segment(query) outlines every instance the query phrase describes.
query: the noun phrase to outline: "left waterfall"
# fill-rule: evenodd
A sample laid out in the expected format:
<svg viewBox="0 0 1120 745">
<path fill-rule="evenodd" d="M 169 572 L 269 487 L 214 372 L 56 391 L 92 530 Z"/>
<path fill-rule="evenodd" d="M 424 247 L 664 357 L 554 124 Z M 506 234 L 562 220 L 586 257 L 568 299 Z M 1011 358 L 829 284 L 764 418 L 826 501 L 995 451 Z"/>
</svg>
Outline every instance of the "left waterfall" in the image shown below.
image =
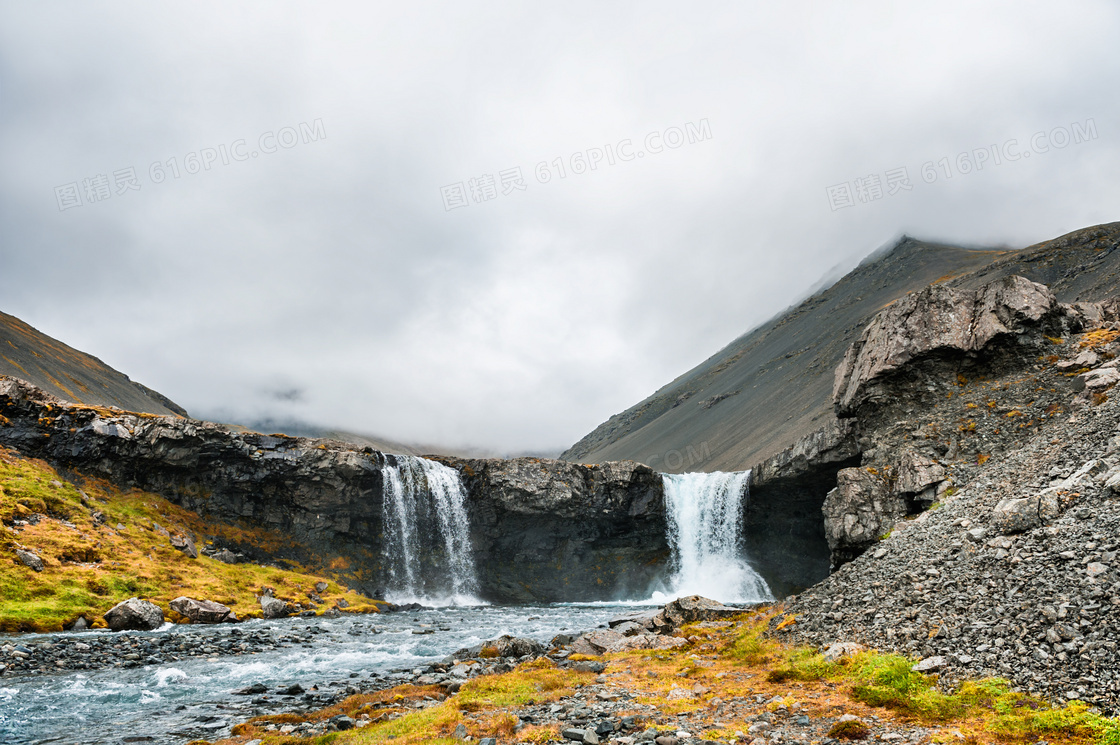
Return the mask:
<svg viewBox="0 0 1120 745">
<path fill-rule="evenodd" d="M 474 605 L 482 603 L 476 597 L 478 588 L 465 505 L 466 493 L 457 470 L 423 458 L 396 455 L 396 465 L 388 465 L 382 472 L 384 480 L 383 499 L 384 532 L 383 553 L 387 575 L 386 598 L 396 603 L 419 602 L 428 605 Z"/>
</svg>

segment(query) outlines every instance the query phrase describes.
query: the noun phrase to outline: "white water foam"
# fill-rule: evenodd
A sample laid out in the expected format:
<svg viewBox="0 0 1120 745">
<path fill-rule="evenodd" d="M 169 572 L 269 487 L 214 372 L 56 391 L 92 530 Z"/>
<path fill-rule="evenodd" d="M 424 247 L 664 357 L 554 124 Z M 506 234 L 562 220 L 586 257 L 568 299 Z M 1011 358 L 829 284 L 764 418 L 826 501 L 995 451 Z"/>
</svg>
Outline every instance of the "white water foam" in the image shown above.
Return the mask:
<svg viewBox="0 0 1120 745">
<path fill-rule="evenodd" d="M 395 456 L 398 464 L 384 468 L 383 510 L 385 539 L 383 554 L 388 569 L 389 583 L 385 598 L 397 604 L 416 602 L 429 606 L 470 606 L 483 604 L 476 596 L 478 587 L 469 532 L 469 524 L 465 506 L 466 493 L 457 470 L 426 459 L 409 456 Z M 432 556 L 438 556 L 438 561 L 432 562 Z"/>
<path fill-rule="evenodd" d="M 664 602 L 680 596 L 696 594 L 726 603 L 755 603 L 773 599 L 769 587 L 747 562 L 741 536 L 743 500 L 748 490 L 749 471 L 729 472 L 663 474 L 669 543 L 672 550 L 674 571 L 667 593 L 654 593 L 653 601 Z"/>
</svg>

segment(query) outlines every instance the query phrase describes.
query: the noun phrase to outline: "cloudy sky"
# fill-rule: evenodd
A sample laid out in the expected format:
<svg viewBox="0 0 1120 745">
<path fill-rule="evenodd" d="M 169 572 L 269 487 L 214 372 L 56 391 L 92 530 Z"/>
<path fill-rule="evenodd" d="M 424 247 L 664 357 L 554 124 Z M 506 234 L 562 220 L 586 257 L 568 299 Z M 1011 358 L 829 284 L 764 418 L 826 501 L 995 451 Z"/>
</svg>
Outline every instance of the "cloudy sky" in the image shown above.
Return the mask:
<svg viewBox="0 0 1120 745">
<path fill-rule="evenodd" d="M 1088 225 L 1120 219 L 1120 6 L 1113 2 L 1029 3 L 732 3 L 716 5 L 637 3 L 489 3 L 1 3 L 0 31 L 0 307 L 171 397 L 196 415 L 226 419 L 289 418 L 416 442 L 516 451 L 561 449 L 902 233 L 970 244 L 1025 245 Z"/>
</svg>

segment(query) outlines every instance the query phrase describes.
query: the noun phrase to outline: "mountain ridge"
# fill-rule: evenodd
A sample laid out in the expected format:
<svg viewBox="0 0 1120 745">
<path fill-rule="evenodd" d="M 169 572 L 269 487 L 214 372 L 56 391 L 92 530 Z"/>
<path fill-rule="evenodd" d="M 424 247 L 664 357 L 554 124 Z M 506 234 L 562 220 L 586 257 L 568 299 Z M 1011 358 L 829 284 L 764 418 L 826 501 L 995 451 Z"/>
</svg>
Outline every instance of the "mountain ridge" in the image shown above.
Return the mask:
<svg viewBox="0 0 1120 745">
<path fill-rule="evenodd" d="M 631 459 L 664 470 L 746 470 L 833 421 L 831 394 L 833 373 L 847 348 L 876 313 L 912 291 L 940 283 L 973 288 L 1012 273 L 1052 286 L 1062 302 L 1099 299 L 1120 289 L 1120 223 L 1108 223 L 1074 231 L 1021 249 L 971 247 L 919 240 L 905 235 L 887 246 L 876 250 L 836 282 L 740 336 L 706 360 L 623 412 L 611 417 L 559 456 L 563 459 L 588 463 Z"/>
</svg>

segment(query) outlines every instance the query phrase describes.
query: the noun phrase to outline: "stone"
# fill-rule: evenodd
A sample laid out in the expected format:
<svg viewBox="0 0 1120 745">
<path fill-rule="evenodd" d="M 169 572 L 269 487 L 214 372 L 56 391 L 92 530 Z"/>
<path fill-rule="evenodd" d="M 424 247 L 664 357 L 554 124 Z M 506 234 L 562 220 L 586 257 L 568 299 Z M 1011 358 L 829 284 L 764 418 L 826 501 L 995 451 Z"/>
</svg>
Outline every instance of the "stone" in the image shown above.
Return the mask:
<svg viewBox="0 0 1120 745">
<path fill-rule="evenodd" d="M 348 716 L 344 715 L 333 716 L 329 721 L 340 730 L 346 730 L 353 729 L 356 725 L 355 720 Z"/>
<path fill-rule="evenodd" d="M 195 623 L 211 624 L 234 620 L 230 618 L 232 612 L 230 608 L 214 601 L 193 599 L 185 596 L 181 596 L 176 598 L 169 603 L 171 609 Z"/>
<path fill-rule="evenodd" d="M 160 627 L 164 622 L 164 613 L 159 606 L 149 601 L 133 597 L 116 605 L 104 614 L 103 618 L 110 629 L 114 631 L 127 630 L 154 630 Z"/>
<path fill-rule="evenodd" d="M 228 549 L 223 549 L 211 554 L 211 558 L 220 562 L 228 564 L 236 564 L 240 562 L 239 556 Z"/>
<path fill-rule="evenodd" d="M 504 635 L 499 638 L 481 643 L 481 648 L 493 650 L 500 657 L 511 657 L 538 656 L 544 654 L 546 650 L 543 645 L 531 639 L 516 637 L 509 635 Z"/>
<path fill-rule="evenodd" d="M 1098 562 L 1091 562 L 1086 567 L 1086 572 L 1089 577 L 1097 577 L 1107 572 L 1108 568 L 1105 564 Z"/>
<path fill-rule="evenodd" d="M 1046 489 L 1037 496 L 1002 499 L 993 509 L 991 521 L 993 529 L 1004 535 L 1024 532 L 1040 526 L 1044 522 L 1057 516 L 1059 511 L 1058 491 L 1054 489 Z"/>
<path fill-rule="evenodd" d="M 325 592 L 328 588 L 328 582 L 320 581 L 315 584 L 314 588 L 315 592 L 320 594 Z"/>
<path fill-rule="evenodd" d="M 198 559 L 198 551 L 193 540 L 189 537 L 184 535 L 178 535 L 170 537 L 170 544 L 177 550 L 183 553 L 192 559 Z"/>
<path fill-rule="evenodd" d="M 836 642 L 828 646 L 824 653 L 825 659 L 830 662 L 835 662 L 846 656 L 852 656 L 867 650 L 864 645 L 854 642 Z"/>
<path fill-rule="evenodd" d="M 17 558 L 26 566 L 36 572 L 43 572 L 44 565 L 41 558 L 32 552 L 17 548 L 15 551 Z"/>
<path fill-rule="evenodd" d="M 743 609 L 727 606 L 717 601 L 697 595 L 691 595 L 674 600 L 664 606 L 660 612 L 654 617 L 654 625 L 660 631 L 677 628 L 684 624 L 735 617 L 745 612 Z"/>
<path fill-rule="evenodd" d="M 1096 392 L 1111 387 L 1120 381 L 1120 370 L 1114 368 L 1098 368 L 1079 375 L 1071 381 L 1072 389 L 1076 392 Z"/>
<path fill-rule="evenodd" d="M 267 619 L 280 618 L 286 617 L 291 613 L 291 609 L 288 603 L 270 595 L 262 595 L 259 601 L 262 608 L 263 617 Z"/>
<path fill-rule="evenodd" d="M 902 455 L 895 470 L 895 490 L 898 495 L 917 497 L 924 501 L 931 502 L 936 498 L 937 486 L 946 479 L 947 472 L 944 467 L 929 457 L 920 454 L 912 450 L 907 450 Z"/>
<path fill-rule="evenodd" d="M 933 672 L 941 669 L 946 666 L 946 661 L 944 657 L 938 655 L 924 658 L 910 668 L 913 672 L 926 673 Z"/>
<path fill-rule="evenodd" d="M 465 724 L 459 723 L 455 728 L 453 732 L 453 736 L 458 739 L 466 739 L 468 736 L 468 732 L 467 728 Z"/>
</svg>

